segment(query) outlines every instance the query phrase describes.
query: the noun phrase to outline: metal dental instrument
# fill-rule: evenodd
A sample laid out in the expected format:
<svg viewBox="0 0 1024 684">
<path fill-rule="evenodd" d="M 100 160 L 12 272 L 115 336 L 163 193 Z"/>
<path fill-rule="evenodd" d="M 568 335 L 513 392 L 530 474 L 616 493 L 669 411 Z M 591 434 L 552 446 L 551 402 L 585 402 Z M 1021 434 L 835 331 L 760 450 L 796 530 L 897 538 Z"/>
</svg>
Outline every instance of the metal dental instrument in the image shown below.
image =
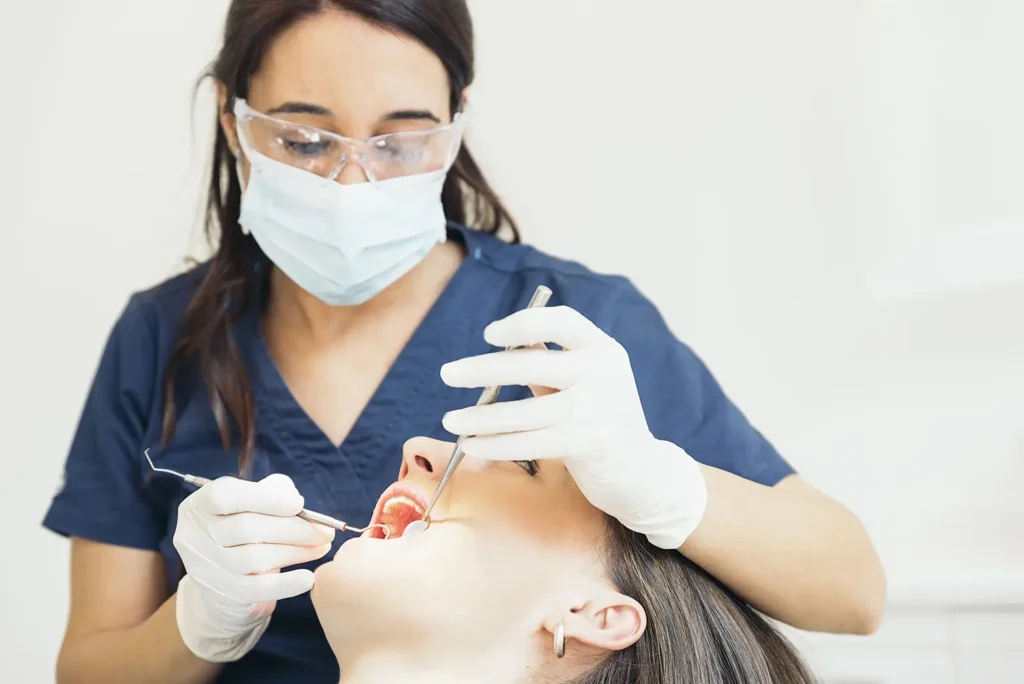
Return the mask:
<svg viewBox="0 0 1024 684">
<path fill-rule="evenodd" d="M 363 528 L 351 526 L 345 522 L 326 515 L 305 509 L 295 515 L 300 518 L 309 522 L 329 527 L 342 532 L 348 532 L 362 533 L 371 528 L 380 528 L 383 532 L 385 539 L 389 538 L 390 532 L 386 525 L 380 524 L 369 525 Z M 154 472 L 173 475 L 198 488 L 211 484 L 212 480 L 199 476 L 188 474 L 183 474 L 173 470 L 156 467 L 151 459 L 148 448 L 144 453 L 149 466 Z"/>
<path fill-rule="evenodd" d="M 468 436 L 459 436 L 451 459 L 421 519 L 411 522 L 405 529 L 402 536 L 415 536 L 426 530 L 429 526 L 429 515 L 451 478 L 455 470 L 464 458 L 463 444 Z M 538 286 L 526 308 L 537 308 L 546 306 L 552 295 L 552 290 L 545 286 Z M 491 386 L 485 388 L 475 405 L 479 406 L 493 404 L 497 399 L 502 386 Z M 509 347 L 504 350 L 509 351 L 523 347 Z"/>
</svg>

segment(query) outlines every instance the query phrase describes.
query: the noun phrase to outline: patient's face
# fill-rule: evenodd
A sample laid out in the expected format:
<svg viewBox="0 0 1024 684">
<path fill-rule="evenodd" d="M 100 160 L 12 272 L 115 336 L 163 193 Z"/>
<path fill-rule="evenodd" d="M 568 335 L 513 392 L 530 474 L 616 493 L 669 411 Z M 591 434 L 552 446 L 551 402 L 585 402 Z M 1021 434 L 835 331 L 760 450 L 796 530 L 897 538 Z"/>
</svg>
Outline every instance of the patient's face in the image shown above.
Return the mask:
<svg viewBox="0 0 1024 684">
<path fill-rule="evenodd" d="M 312 599 L 335 653 L 388 643 L 401 644 L 401 651 L 417 650 L 424 654 L 450 652 L 454 643 L 465 649 L 485 648 L 499 638 L 515 639 L 533 634 L 552 607 L 583 586 L 604 582 L 600 554 L 606 528 L 603 516 L 583 497 L 561 462 L 545 461 L 535 463 L 485 462 L 466 456 L 432 513 L 430 527 L 422 534 L 402 539 L 400 535 L 407 523 L 420 517 L 450 459 L 454 444 L 421 438 L 407 442 L 398 482 L 383 493 L 373 521 L 387 523 L 393 538 L 385 540 L 368 535 L 345 543 L 332 561 L 318 568 Z"/>
</svg>

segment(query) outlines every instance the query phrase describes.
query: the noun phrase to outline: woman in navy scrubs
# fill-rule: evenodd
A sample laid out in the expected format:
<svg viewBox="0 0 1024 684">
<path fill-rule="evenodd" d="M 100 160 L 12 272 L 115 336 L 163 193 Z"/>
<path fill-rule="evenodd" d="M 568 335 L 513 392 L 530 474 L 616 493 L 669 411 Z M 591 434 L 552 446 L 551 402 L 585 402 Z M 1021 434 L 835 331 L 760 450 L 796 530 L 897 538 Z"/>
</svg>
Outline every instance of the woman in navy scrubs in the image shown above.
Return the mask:
<svg viewBox="0 0 1024 684">
<path fill-rule="evenodd" d="M 338 682 L 338 671 L 308 598 L 312 568 L 345 539 L 291 516 L 303 505 L 357 524 L 367 523 L 378 496 L 398 473 L 405 439 L 471 434 L 466 452 L 484 460 L 561 458 L 592 503 L 663 548 L 677 548 L 763 612 L 801 628 L 839 632 L 872 632 L 880 618 L 885 578 L 866 532 L 850 512 L 806 484 L 730 401 L 698 358 L 669 332 L 656 309 L 624 278 L 599 275 L 518 244 L 516 227 L 461 141 L 473 68 L 472 27 L 465 3 L 454 0 L 235 0 L 230 7 L 222 49 L 211 70 L 221 98 L 209 200 L 209 230 L 217 251 L 208 263 L 130 299 L 107 343 L 68 458 L 64 488 L 55 498 L 44 525 L 72 538 L 72 611 L 58 665 L 59 682 Z M 173 478 L 151 477 L 141 455 L 148 448 L 160 466 L 220 480 L 197 492 Z M 491 381 L 510 386 L 497 406 L 465 409 Z M 542 283 L 554 291 L 551 309 L 517 313 Z M 495 346 L 543 342 L 562 348 L 492 353 Z"/>
</svg>

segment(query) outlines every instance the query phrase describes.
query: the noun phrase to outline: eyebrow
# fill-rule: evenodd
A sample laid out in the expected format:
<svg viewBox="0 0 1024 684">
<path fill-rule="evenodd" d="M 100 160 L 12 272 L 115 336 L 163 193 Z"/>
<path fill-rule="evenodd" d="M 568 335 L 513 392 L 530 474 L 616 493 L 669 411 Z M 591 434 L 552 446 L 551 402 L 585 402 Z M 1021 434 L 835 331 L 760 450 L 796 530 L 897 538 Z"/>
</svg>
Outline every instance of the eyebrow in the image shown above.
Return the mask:
<svg viewBox="0 0 1024 684">
<path fill-rule="evenodd" d="M 328 108 L 315 104 L 303 102 L 287 102 L 266 112 L 266 115 L 283 114 L 281 113 L 294 114 L 310 114 L 320 116 L 329 116 L 333 113 Z"/>
<path fill-rule="evenodd" d="M 318 116 L 332 116 L 333 112 L 329 109 L 320 105 L 304 102 L 287 102 L 266 112 L 269 117 L 278 114 L 306 114 Z M 429 110 L 418 110 L 410 109 L 393 111 L 382 117 L 383 121 L 429 120 L 439 124 L 442 120 Z"/>
<path fill-rule="evenodd" d="M 441 123 L 440 118 L 428 110 L 400 110 L 391 112 L 382 119 L 388 121 L 415 120 L 429 120 L 437 123 Z"/>
</svg>

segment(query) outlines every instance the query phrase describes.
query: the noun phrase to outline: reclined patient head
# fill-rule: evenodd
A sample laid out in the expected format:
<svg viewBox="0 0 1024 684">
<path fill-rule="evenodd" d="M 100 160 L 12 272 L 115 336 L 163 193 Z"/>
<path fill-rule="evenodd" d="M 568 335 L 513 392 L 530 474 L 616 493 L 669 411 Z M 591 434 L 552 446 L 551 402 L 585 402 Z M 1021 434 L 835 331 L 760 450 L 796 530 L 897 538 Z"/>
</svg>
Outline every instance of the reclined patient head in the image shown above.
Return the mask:
<svg viewBox="0 0 1024 684">
<path fill-rule="evenodd" d="M 344 543 L 332 562 L 318 568 L 312 600 L 346 681 L 386 681 L 404 672 L 422 681 L 512 683 L 540 681 L 579 684 L 681 682 L 811 682 L 788 644 L 747 606 L 677 552 L 657 549 L 590 505 L 560 462 L 482 462 L 467 456 L 432 513 L 432 524 L 422 535 L 400 538 L 405 526 L 421 514 L 447 464 L 454 445 L 421 438 L 407 442 L 399 480 L 382 495 L 373 518 L 391 528 L 391 540 L 374 532 Z M 556 658 L 553 634 L 565 630 L 566 657 Z"/>
</svg>

